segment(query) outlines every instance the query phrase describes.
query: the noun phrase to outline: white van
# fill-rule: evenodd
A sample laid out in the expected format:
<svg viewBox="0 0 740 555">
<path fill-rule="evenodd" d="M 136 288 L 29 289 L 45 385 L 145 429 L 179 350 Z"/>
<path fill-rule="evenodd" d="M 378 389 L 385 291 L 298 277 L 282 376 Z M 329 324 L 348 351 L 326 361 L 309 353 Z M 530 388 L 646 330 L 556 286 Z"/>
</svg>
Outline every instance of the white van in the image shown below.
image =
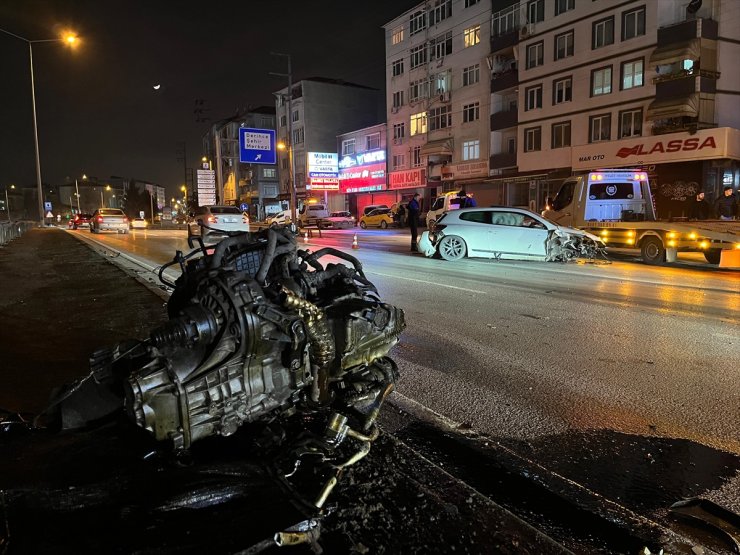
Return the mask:
<svg viewBox="0 0 740 555">
<path fill-rule="evenodd" d="M 299 226 L 303 227 L 310 226 L 317 226 L 320 219 L 329 218 L 329 212 L 325 204 L 315 203 L 317 204 L 304 204 L 300 210 L 297 217 Z"/>
</svg>

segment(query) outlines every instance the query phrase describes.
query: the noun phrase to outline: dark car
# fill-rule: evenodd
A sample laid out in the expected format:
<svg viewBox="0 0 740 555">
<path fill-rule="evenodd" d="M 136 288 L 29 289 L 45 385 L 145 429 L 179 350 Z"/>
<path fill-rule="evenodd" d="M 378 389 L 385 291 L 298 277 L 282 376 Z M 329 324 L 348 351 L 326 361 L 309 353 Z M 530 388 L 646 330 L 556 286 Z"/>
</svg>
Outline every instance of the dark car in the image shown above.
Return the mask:
<svg viewBox="0 0 740 555">
<path fill-rule="evenodd" d="M 69 220 L 68 225 L 69 228 L 75 230 L 81 227 L 89 227 L 91 218 L 92 218 L 91 214 L 83 213 L 75 214 L 73 218 Z"/>
</svg>

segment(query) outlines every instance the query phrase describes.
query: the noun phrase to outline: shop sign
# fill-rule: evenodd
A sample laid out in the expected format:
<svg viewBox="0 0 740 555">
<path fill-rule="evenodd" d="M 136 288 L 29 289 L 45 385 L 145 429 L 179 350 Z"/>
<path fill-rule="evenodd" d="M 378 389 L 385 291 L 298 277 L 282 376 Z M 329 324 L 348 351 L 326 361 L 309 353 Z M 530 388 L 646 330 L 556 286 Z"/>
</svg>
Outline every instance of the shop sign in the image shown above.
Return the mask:
<svg viewBox="0 0 740 555">
<path fill-rule="evenodd" d="M 362 166 L 379 162 L 385 162 L 386 158 L 385 150 L 372 150 L 374 151 L 369 151 L 352 155 L 344 155 L 339 162 L 339 167 L 340 169 L 358 166 Z"/>
<path fill-rule="evenodd" d="M 391 172 L 389 174 L 389 189 L 401 189 L 422 187 L 427 185 L 425 169 L 420 168 L 408 170 Z"/>
<path fill-rule="evenodd" d="M 454 164 L 447 165 L 442 167 L 442 179 L 459 179 L 475 177 L 487 177 L 488 175 L 489 166 L 488 162 L 474 162 L 470 163 Z"/>
<path fill-rule="evenodd" d="M 306 189 L 310 190 L 333 191 L 339 191 L 339 180 L 336 178 L 309 178 Z"/>
<path fill-rule="evenodd" d="M 308 176 L 312 178 L 338 178 L 338 153 L 307 152 Z"/>
</svg>

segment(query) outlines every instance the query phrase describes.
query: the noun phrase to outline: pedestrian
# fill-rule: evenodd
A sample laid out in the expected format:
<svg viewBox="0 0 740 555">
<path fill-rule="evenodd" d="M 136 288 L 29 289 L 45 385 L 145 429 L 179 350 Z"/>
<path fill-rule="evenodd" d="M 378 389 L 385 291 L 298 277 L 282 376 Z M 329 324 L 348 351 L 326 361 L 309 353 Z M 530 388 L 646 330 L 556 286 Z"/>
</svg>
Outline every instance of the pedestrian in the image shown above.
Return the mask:
<svg viewBox="0 0 740 555">
<path fill-rule="evenodd" d="M 458 193 L 459 201 L 459 208 L 467 208 L 476 207 L 477 203 L 472 196 L 466 193 L 465 189 L 463 189 Z"/>
<path fill-rule="evenodd" d="M 721 220 L 733 220 L 738 212 L 738 201 L 734 193 L 732 186 L 724 186 L 723 195 L 718 198 L 715 203 L 715 209 L 717 214 Z"/>
<path fill-rule="evenodd" d="M 407 213 L 410 231 L 411 231 L 411 246 L 410 250 L 413 252 L 418 252 L 417 240 L 418 232 L 418 223 L 420 212 L 420 207 L 418 199 L 420 195 L 419 193 L 415 193 L 407 206 Z"/>
<path fill-rule="evenodd" d="M 705 198 L 705 193 L 702 191 L 698 191 L 693 202 L 691 202 L 688 213 L 689 220 L 706 220 L 711 218 L 713 211 L 711 206 Z"/>
</svg>

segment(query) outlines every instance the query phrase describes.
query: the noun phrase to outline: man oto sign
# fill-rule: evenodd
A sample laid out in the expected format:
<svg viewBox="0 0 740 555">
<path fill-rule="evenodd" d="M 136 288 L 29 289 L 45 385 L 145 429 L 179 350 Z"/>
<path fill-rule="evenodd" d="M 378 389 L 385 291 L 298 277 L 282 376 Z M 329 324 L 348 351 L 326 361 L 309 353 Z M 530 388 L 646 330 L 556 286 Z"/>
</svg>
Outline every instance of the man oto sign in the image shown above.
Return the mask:
<svg viewBox="0 0 740 555">
<path fill-rule="evenodd" d="M 276 150 L 275 131 L 268 129 L 239 128 L 239 139 L 240 163 L 266 164 L 276 164 Z"/>
</svg>

